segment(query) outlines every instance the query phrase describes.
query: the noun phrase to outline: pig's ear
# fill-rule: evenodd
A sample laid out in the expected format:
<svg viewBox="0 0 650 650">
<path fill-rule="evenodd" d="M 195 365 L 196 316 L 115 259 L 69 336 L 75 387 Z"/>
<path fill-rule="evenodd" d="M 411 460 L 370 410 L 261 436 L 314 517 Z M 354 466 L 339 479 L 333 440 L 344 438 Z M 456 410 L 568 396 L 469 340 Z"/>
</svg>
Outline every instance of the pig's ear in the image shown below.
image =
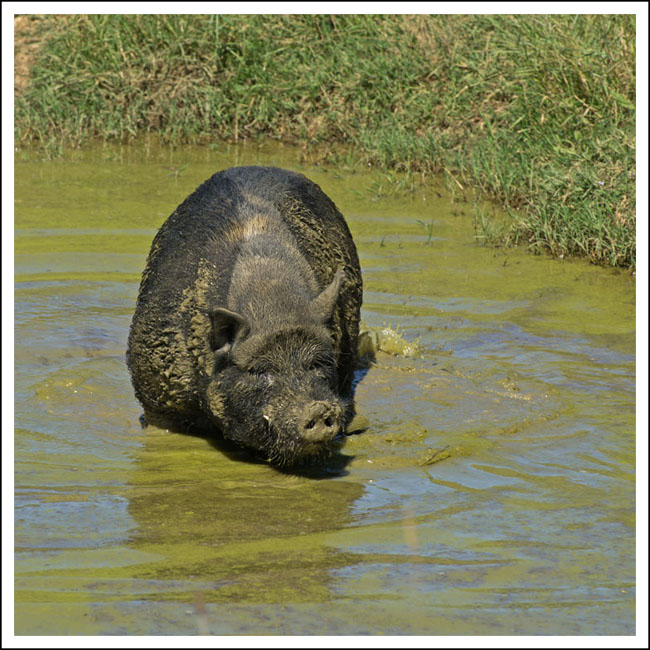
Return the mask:
<svg viewBox="0 0 650 650">
<path fill-rule="evenodd" d="M 321 322 L 326 323 L 331 320 L 339 294 L 343 277 L 343 270 L 339 268 L 336 272 L 332 281 L 311 303 L 310 308 L 311 313 Z"/>
<path fill-rule="evenodd" d="M 245 318 L 239 314 L 223 308 L 216 308 L 209 313 L 211 324 L 211 330 L 209 339 L 212 350 L 218 353 L 224 353 L 229 351 L 232 347 L 236 339 L 244 338 L 249 332 L 250 328 Z"/>
</svg>

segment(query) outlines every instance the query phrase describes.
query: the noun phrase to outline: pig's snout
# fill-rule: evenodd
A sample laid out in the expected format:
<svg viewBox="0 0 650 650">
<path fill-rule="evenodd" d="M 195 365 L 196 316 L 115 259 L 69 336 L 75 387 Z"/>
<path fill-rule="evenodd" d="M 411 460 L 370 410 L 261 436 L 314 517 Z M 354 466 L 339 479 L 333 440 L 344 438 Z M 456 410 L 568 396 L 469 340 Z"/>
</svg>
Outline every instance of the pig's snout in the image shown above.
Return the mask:
<svg viewBox="0 0 650 650">
<path fill-rule="evenodd" d="M 337 405 L 331 404 L 324 401 L 315 401 L 306 405 L 302 413 L 300 433 L 306 440 L 317 442 L 326 442 L 336 437 L 341 431 L 341 408 Z"/>
</svg>

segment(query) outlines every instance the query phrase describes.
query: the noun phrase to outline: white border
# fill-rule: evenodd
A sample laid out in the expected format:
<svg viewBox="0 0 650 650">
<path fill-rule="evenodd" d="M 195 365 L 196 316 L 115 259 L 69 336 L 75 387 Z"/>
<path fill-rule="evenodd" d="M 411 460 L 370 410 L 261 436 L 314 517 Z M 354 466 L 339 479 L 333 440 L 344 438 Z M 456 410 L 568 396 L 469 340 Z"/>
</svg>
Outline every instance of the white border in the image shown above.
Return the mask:
<svg viewBox="0 0 650 650">
<path fill-rule="evenodd" d="M 2 4 L 2 351 L 2 400 L 3 498 L 2 521 L 2 647 L 96 648 L 149 647 L 155 648 L 268 647 L 332 647 L 336 646 L 368 648 L 407 647 L 476 647 L 487 648 L 578 647 L 601 648 L 648 647 L 648 562 L 647 494 L 648 484 L 648 196 L 647 190 L 648 168 L 647 126 L 648 106 L 648 5 L 643 2 L 592 2 L 474 3 L 387 2 L 361 3 L 327 2 L 229 2 L 223 3 L 201 2 L 172 3 L 118 2 L 77 3 L 67 2 L 7 2 Z M 637 634 L 633 637 L 526 637 L 385 637 L 338 636 L 334 637 L 239 637 L 235 636 L 219 637 L 14 637 L 13 624 L 13 356 L 13 15 L 47 13 L 213 13 L 216 9 L 221 13 L 436 13 L 440 14 L 525 13 L 628 13 L 637 15 L 637 180 L 637 213 L 640 217 L 637 222 L 637 582 Z"/>
</svg>

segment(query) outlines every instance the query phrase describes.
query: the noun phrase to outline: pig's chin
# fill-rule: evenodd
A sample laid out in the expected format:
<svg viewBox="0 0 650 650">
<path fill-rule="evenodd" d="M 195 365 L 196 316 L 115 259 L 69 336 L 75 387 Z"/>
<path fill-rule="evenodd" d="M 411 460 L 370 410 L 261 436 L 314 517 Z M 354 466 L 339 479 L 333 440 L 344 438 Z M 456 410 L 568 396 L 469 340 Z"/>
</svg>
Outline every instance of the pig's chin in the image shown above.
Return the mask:
<svg viewBox="0 0 650 650">
<path fill-rule="evenodd" d="M 342 433 L 327 441 L 309 441 L 295 434 L 271 432 L 271 444 L 262 453 L 271 466 L 278 468 L 288 468 L 294 466 L 319 463 L 324 461 L 345 444 L 346 436 Z"/>
</svg>

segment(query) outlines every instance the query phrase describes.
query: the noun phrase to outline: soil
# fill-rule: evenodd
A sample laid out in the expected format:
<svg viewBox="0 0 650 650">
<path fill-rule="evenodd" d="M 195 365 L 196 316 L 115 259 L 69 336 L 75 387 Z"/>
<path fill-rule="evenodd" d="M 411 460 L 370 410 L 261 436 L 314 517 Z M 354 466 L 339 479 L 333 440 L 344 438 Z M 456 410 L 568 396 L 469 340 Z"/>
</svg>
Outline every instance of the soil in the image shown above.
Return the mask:
<svg viewBox="0 0 650 650">
<path fill-rule="evenodd" d="M 16 15 L 14 19 L 14 97 L 19 96 L 25 89 L 28 83 L 30 70 L 37 56 L 43 41 L 41 24 L 44 20 L 44 16 L 24 15 Z"/>
</svg>

